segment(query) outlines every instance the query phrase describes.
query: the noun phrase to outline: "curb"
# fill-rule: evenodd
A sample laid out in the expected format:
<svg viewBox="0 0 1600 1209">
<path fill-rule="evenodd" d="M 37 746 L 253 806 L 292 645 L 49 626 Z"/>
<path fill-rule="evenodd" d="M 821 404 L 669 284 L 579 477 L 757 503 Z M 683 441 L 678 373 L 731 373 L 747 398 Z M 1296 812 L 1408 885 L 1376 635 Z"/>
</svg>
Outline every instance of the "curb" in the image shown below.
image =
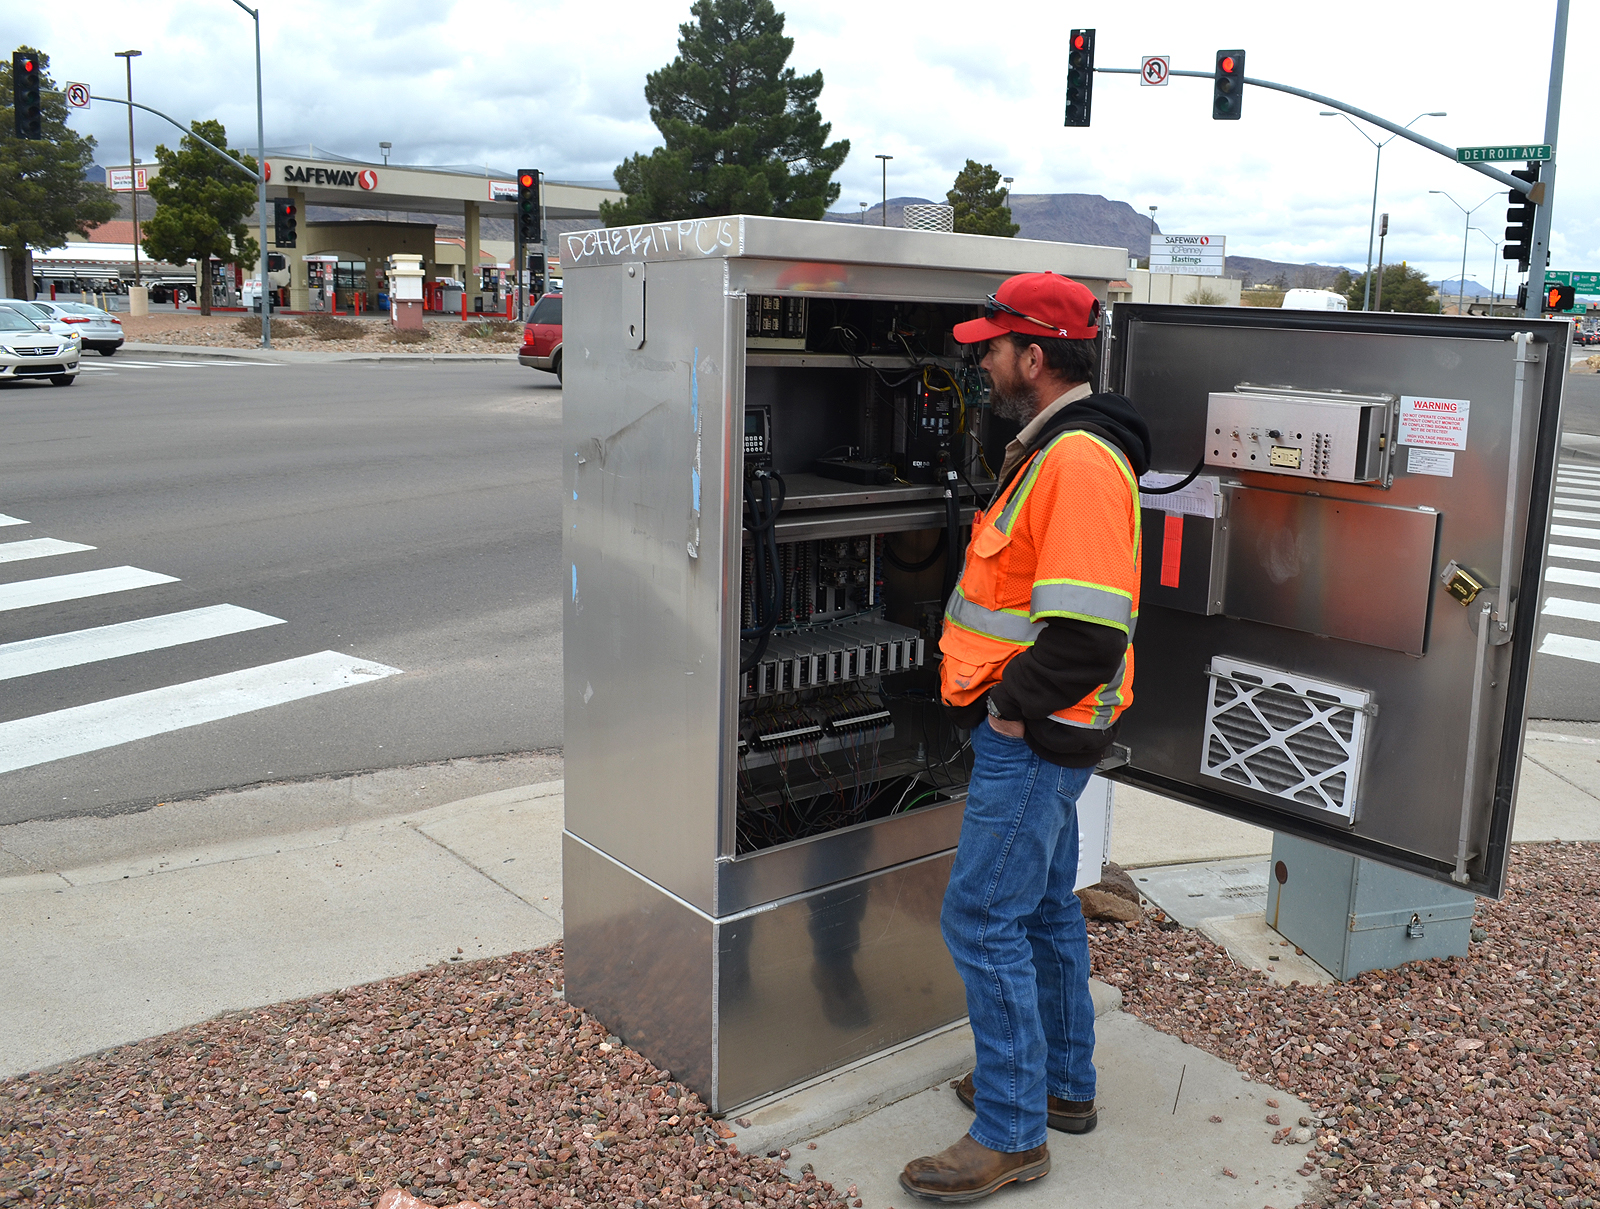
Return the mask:
<svg viewBox="0 0 1600 1209">
<path fill-rule="evenodd" d="M 481 363 L 515 363 L 517 354 L 467 353 L 380 353 L 292 350 L 241 349 L 227 346 L 192 346 L 125 342 L 118 352 L 132 352 L 142 357 L 155 356 L 189 357 L 202 356 L 291 364 L 359 363 L 363 362 L 430 363 L 441 362 L 458 364 Z"/>
</svg>

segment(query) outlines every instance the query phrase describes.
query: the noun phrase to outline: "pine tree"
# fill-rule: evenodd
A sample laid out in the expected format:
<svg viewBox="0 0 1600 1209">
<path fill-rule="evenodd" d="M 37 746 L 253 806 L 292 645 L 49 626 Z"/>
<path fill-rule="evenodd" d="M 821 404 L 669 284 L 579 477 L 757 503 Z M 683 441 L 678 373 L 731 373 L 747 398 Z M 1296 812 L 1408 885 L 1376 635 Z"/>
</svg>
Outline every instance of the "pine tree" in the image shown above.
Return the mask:
<svg viewBox="0 0 1600 1209">
<path fill-rule="evenodd" d="M 45 250 L 61 246 L 70 232 L 86 236 L 91 228 L 114 218 L 119 208 L 109 189 L 85 179 L 85 171 L 92 166 L 95 139 L 77 134 L 68 125 L 66 100 L 60 93 L 43 91 L 55 87 L 48 73 L 48 56 L 23 46 L 40 64 L 43 140 L 24 140 L 16 138 L 10 60 L 0 60 L 0 179 L 0 246 L 9 251 L 12 267 L 11 295 L 26 297 L 25 252 L 28 247 Z"/>
<path fill-rule="evenodd" d="M 970 158 L 955 179 L 954 186 L 947 194 L 947 200 L 954 208 L 954 231 L 1013 238 L 1021 228 L 1011 221 L 1011 212 L 1006 203 L 1008 190 L 1000 188 L 1002 174 L 991 165 L 980 165 Z"/>
<path fill-rule="evenodd" d="M 822 121 L 816 104 L 824 83 L 821 71 L 800 77 L 787 64 L 794 40 L 783 35 L 784 19 L 769 0 L 694 0 L 690 21 L 679 26 L 678 58 L 646 78 L 645 97 L 666 145 L 623 162 L 613 174 L 625 200 L 601 205 L 601 220 L 612 226 L 740 213 L 819 220 L 841 190 L 831 179 L 848 155 L 849 141 L 826 142 L 832 126 Z"/>
<path fill-rule="evenodd" d="M 154 216 L 142 225 L 142 248 L 153 258 L 179 264 L 195 259 L 201 266 L 200 298 L 202 314 L 211 314 L 211 257 L 252 266 L 258 258 L 258 244 L 249 234 L 245 220 L 257 212 L 257 187 L 243 174 L 228 168 L 217 160 L 216 153 L 186 134 L 175 152 L 160 144 L 154 152 L 161 171 L 149 180 L 149 193 L 159 206 Z M 191 123 L 193 132 L 222 150 L 229 151 L 225 129 L 220 122 L 212 120 Z M 255 159 L 230 150 L 230 154 L 254 172 Z"/>
</svg>

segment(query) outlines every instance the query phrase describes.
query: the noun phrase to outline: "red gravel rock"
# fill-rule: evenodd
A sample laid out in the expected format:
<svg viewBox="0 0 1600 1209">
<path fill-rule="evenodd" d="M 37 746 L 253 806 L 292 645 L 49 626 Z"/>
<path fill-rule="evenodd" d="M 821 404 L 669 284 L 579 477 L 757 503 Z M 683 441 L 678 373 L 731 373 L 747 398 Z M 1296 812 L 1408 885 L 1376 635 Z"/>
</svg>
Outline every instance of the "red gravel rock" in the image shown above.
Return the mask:
<svg viewBox="0 0 1600 1209">
<path fill-rule="evenodd" d="M 1432 960 L 1367 974 L 1341 985 L 1273 987 L 1263 975 L 1234 965 L 1221 949 L 1193 931 L 1171 927 L 1153 913 L 1140 924 L 1090 924 L 1095 976 L 1122 988 L 1125 1010 L 1316 1106 L 1314 1143 L 1302 1172 L 1322 1177 L 1306 1189 L 1308 1203 L 1323 1206 L 1592 1206 L 1600 1203 L 1600 1093 L 1594 1073 L 1600 1057 L 1600 845 L 1565 843 L 1516 847 L 1504 901 L 1479 900 L 1473 922 L 1486 933 L 1465 958 Z"/>
<path fill-rule="evenodd" d="M 434 1207 L 473 1201 L 482 1206 L 709 1208 L 742 1205 L 843 1207 L 847 1202 L 811 1174 L 790 1183 L 778 1162 L 742 1154 L 721 1138 L 702 1102 L 624 1045 L 598 1048 L 608 1034 L 600 1023 L 562 1001 L 561 947 L 496 959 L 438 966 L 416 974 L 215 1020 L 19 1078 L 0 1080 L 0 1205 L 131 1206 L 369 1207 L 395 1188 Z"/>
</svg>

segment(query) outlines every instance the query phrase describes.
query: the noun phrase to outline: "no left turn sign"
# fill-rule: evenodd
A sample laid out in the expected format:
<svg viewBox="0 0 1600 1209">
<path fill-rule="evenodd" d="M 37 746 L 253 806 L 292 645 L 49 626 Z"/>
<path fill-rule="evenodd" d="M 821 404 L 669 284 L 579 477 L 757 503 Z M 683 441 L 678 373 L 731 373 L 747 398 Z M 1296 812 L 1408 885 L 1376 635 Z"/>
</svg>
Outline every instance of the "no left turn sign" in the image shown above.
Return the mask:
<svg viewBox="0 0 1600 1209">
<path fill-rule="evenodd" d="M 91 106 L 90 86 L 84 83 L 68 82 L 65 87 L 65 95 L 69 107 L 81 110 L 88 110 Z"/>
<path fill-rule="evenodd" d="M 1141 86 L 1165 86 L 1168 82 L 1170 67 L 1170 56 L 1144 56 L 1141 60 Z"/>
</svg>

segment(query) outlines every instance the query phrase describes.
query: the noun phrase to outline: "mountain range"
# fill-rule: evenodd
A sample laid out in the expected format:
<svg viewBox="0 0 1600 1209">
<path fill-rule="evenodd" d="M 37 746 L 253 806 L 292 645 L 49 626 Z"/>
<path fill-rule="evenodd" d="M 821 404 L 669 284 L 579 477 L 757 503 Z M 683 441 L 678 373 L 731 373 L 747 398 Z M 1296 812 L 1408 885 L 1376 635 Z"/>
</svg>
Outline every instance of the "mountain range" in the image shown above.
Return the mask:
<svg viewBox="0 0 1600 1209">
<path fill-rule="evenodd" d="M 1130 258 L 1142 259 L 1148 255 L 1151 233 L 1160 233 L 1159 225 L 1127 203 L 1092 194 L 1013 194 L 1009 199 L 1013 219 L 1020 227 L 1019 238 L 1126 248 Z M 1245 285 L 1270 283 L 1280 278 L 1290 288 L 1328 288 L 1341 270 L 1340 266 L 1280 262 L 1254 257 L 1228 256 L 1225 274 L 1242 279 Z M 885 208 L 880 202 L 856 214 L 835 211 L 825 215 L 826 221 L 883 223 Z M 919 197 L 890 198 L 887 205 L 888 225 L 902 226 L 905 205 L 930 201 Z"/>
</svg>

